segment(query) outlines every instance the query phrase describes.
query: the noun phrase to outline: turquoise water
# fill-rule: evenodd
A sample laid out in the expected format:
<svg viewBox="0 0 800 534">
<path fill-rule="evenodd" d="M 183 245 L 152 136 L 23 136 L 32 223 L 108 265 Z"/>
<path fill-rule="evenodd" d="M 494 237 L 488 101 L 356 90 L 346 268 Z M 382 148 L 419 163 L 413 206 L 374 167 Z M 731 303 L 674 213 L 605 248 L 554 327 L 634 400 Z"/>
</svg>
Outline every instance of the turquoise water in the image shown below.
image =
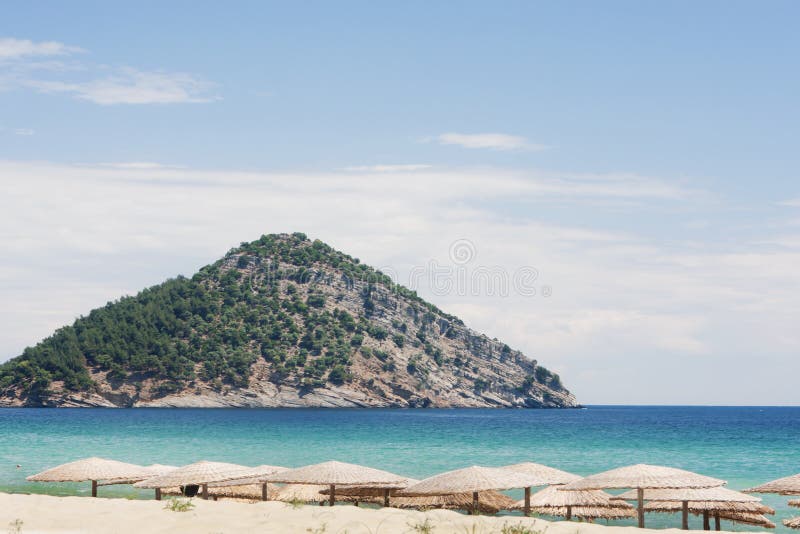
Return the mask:
<svg viewBox="0 0 800 534">
<path fill-rule="evenodd" d="M 89 487 L 79 484 L 35 484 L 24 481 L 26 476 L 55 465 L 87 456 L 99 456 L 141 464 L 158 463 L 180 465 L 203 459 L 251 465 L 266 464 L 296 466 L 333 459 L 369 465 L 417 478 L 473 464 L 496 466 L 530 460 L 584 475 L 636 462 L 671 465 L 727 480 L 734 490 L 800 472 L 800 408 L 754 407 L 623 407 L 594 406 L 581 410 L 314 410 L 137 409 L 133 410 L 77 409 L 0 409 L 0 491 L 85 495 Z M 778 531 L 786 531 L 779 521 L 792 515 L 786 497 L 764 495 L 764 502 L 777 510 Z M 152 498 L 152 492 L 138 492 L 127 486 L 100 488 L 101 495 Z M 680 516 L 656 514 L 647 517 L 649 526 L 679 526 Z"/>
</svg>

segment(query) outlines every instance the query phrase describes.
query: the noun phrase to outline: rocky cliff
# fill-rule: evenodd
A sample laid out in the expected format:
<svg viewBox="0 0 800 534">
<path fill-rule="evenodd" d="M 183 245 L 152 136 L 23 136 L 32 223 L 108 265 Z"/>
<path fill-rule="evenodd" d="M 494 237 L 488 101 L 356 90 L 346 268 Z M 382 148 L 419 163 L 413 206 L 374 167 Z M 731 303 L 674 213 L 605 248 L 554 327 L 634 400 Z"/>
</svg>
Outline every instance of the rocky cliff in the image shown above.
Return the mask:
<svg viewBox="0 0 800 534">
<path fill-rule="evenodd" d="M 269 235 L 236 248 L 189 279 L 180 277 L 99 308 L 0 367 L 0 406 L 217 407 L 572 407 L 578 404 L 557 376 L 518 351 L 467 328 L 461 320 L 445 313 L 387 277 L 318 241 L 309 241 L 303 234 Z"/>
</svg>

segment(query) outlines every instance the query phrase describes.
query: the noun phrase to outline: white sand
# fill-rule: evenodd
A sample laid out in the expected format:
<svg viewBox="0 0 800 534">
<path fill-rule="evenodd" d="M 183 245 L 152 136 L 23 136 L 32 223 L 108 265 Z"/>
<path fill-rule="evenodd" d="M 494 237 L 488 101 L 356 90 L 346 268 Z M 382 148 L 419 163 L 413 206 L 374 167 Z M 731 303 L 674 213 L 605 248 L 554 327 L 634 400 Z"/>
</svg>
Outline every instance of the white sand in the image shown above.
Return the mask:
<svg viewBox="0 0 800 534">
<path fill-rule="evenodd" d="M 612 527 L 572 522 L 549 522 L 538 519 L 518 517 L 472 517 L 446 510 L 419 512 L 389 508 L 377 509 L 358 508 L 352 505 L 338 505 L 334 507 L 304 506 L 297 508 L 278 502 L 245 503 L 229 501 L 205 501 L 193 498 L 194 508 L 187 512 L 175 512 L 165 509 L 165 501 L 156 501 L 79 497 L 59 497 L 40 495 L 0 494 L 0 532 L 17 533 L 11 524 L 18 520 L 22 522 L 20 532 L 24 534 L 49 533 L 155 534 L 185 532 L 195 534 L 252 533 L 378 534 L 417 533 L 413 527 L 429 519 L 434 526 L 432 534 L 500 534 L 504 525 L 524 525 L 542 534 L 645 534 L 657 532 L 663 534 L 683 534 L 680 530 L 641 530 L 630 527 Z"/>
</svg>

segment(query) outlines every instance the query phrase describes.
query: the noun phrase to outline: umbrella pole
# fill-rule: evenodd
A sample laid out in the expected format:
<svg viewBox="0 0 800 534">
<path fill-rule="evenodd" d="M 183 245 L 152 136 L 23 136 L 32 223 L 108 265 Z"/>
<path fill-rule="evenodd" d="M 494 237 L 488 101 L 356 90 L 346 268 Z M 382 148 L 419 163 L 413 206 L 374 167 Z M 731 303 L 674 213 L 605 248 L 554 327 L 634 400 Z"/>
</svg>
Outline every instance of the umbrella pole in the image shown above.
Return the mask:
<svg viewBox="0 0 800 534">
<path fill-rule="evenodd" d="M 524 491 L 524 501 L 525 499 L 524 506 L 524 513 L 525 517 L 530 516 L 530 505 L 531 491 L 531 487 L 526 487 Z"/>
<path fill-rule="evenodd" d="M 208 492 L 208 485 L 206 484 L 202 484 L 202 497 L 204 500 L 208 500 L 209 495 Z"/>
<path fill-rule="evenodd" d="M 262 501 L 267 501 L 268 499 L 268 484 L 269 483 L 265 482 L 262 485 Z"/>
<path fill-rule="evenodd" d="M 688 512 L 689 514 L 688 505 L 688 501 L 683 501 L 682 504 L 682 528 L 683 530 L 687 530 L 689 529 L 688 524 Z"/>
<path fill-rule="evenodd" d="M 92 480 L 91 483 L 92 484 L 91 489 L 92 493 L 92 497 L 97 497 L 97 486 L 98 488 L 97 482 L 96 480 Z"/>
<path fill-rule="evenodd" d="M 644 515 L 644 488 L 637 488 L 638 513 L 638 524 L 639 528 L 644 528 L 645 524 Z"/>
<path fill-rule="evenodd" d="M 390 490 L 388 489 L 384 489 L 384 507 L 389 507 L 390 494 Z"/>
<path fill-rule="evenodd" d="M 710 529 L 709 516 L 709 511 L 704 509 L 703 514 L 703 529 L 707 531 L 711 530 Z"/>
<path fill-rule="evenodd" d="M 335 485 L 331 483 L 330 488 L 329 505 L 334 507 L 335 499 Z"/>
<path fill-rule="evenodd" d="M 572 519 L 572 506 L 567 506 L 566 515 L 566 520 L 569 521 Z"/>
<path fill-rule="evenodd" d="M 473 494 L 472 515 L 478 515 L 479 509 L 479 494 L 476 490 Z"/>
<path fill-rule="evenodd" d="M 162 498 L 161 488 L 155 488 L 155 500 L 159 501 L 163 499 Z"/>
<path fill-rule="evenodd" d="M 715 524 L 715 528 L 716 532 L 721 530 L 721 525 L 720 516 L 718 512 L 715 512 L 714 516 Z"/>
</svg>

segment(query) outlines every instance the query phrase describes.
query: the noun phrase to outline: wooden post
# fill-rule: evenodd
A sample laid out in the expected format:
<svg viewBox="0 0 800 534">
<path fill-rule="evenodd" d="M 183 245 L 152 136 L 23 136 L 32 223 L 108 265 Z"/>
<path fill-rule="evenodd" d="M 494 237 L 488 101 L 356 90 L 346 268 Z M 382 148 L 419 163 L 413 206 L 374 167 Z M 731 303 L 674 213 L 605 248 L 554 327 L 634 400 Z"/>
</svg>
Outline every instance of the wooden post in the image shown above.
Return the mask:
<svg viewBox="0 0 800 534">
<path fill-rule="evenodd" d="M 204 500 L 208 500 L 209 493 L 208 492 L 208 484 L 204 483 L 203 485 L 202 483 L 202 497 Z"/>
<path fill-rule="evenodd" d="M 715 530 L 720 532 L 721 528 L 721 524 L 719 512 L 715 512 L 714 516 L 715 524 Z"/>
<path fill-rule="evenodd" d="M 638 520 L 638 524 L 639 528 L 645 528 L 644 511 L 644 488 L 637 488 Z"/>
<path fill-rule="evenodd" d="M 268 495 L 268 483 L 263 481 L 262 486 L 262 501 L 267 501 L 269 496 Z"/>
<path fill-rule="evenodd" d="M 704 509 L 703 514 L 703 529 L 707 531 L 710 530 L 709 515 L 709 511 Z"/>
<path fill-rule="evenodd" d="M 688 523 L 688 518 L 689 512 L 688 501 L 683 501 L 682 504 L 682 529 L 685 530 L 689 530 Z"/>
<path fill-rule="evenodd" d="M 91 489 L 92 493 L 92 497 L 97 497 L 97 491 L 98 485 L 96 480 L 92 480 L 91 482 L 92 484 Z"/>
<path fill-rule="evenodd" d="M 334 506 L 335 500 L 335 485 L 331 483 L 330 487 L 329 504 L 330 506 Z"/>
<path fill-rule="evenodd" d="M 156 488 L 155 491 L 155 500 L 159 501 L 162 500 L 162 495 L 161 488 Z"/>
<path fill-rule="evenodd" d="M 566 520 L 568 521 L 572 519 L 572 506 L 567 505 L 569 506 L 565 507 L 567 508 L 566 513 Z"/>
<path fill-rule="evenodd" d="M 530 505 L 531 491 L 531 487 L 526 487 L 524 490 L 524 513 L 525 517 L 530 516 Z"/>
<path fill-rule="evenodd" d="M 384 489 L 384 504 L 383 502 L 384 507 L 389 507 L 390 503 L 390 490 L 388 489 Z"/>
<path fill-rule="evenodd" d="M 473 498 L 472 515 L 478 515 L 479 513 L 479 494 L 476 490 L 476 492 L 473 492 Z"/>
</svg>

